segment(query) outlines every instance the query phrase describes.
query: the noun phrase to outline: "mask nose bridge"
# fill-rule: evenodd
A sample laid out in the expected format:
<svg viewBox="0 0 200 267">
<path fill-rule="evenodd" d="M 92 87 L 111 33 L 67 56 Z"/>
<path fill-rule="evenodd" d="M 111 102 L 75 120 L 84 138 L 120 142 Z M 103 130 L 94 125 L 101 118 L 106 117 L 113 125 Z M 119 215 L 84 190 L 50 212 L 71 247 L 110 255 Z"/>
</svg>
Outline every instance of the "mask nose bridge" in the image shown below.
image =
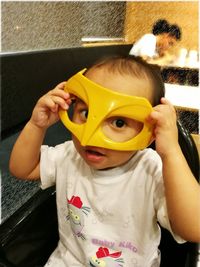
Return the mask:
<svg viewBox="0 0 200 267">
<path fill-rule="evenodd" d="M 115 101 L 112 99 L 112 95 L 106 94 L 106 97 L 105 95 L 100 93 L 98 95 L 94 90 L 90 90 L 87 95 L 88 97 L 88 108 L 89 112 L 88 113 L 88 117 L 83 130 L 81 140 L 81 145 L 86 146 L 96 131 L 100 126 L 110 112 L 116 105 Z"/>
</svg>

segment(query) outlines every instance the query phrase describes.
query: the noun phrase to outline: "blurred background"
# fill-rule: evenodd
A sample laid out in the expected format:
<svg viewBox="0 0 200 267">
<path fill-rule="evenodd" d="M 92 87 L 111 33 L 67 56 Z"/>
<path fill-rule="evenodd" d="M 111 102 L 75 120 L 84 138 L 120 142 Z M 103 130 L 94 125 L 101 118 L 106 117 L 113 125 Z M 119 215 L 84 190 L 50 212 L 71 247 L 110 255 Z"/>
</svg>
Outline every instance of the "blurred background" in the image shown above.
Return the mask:
<svg viewBox="0 0 200 267">
<path fill-rule="evenodd" d="M 1 45 L 2 52 L 7 52 L 62 48 L 80 46 L 86 43 L 104 44 L 113 42 L 116 43 L 133 43 L 144 34 L 151 32 L 152 26 L 157 19 L 164 18 L 181 26 L 182 32 L 182 40 L 173 49 L 173 53 L 178 53 L 178 49 L 185 48 L 188 50 L 198 50 L 198 0 L 196 1 L 99 1 L 68 1 L 70 2 L 54 1 L 43 2 L 37 1 L 1 1 L 2 42 Z"/>
</svg>

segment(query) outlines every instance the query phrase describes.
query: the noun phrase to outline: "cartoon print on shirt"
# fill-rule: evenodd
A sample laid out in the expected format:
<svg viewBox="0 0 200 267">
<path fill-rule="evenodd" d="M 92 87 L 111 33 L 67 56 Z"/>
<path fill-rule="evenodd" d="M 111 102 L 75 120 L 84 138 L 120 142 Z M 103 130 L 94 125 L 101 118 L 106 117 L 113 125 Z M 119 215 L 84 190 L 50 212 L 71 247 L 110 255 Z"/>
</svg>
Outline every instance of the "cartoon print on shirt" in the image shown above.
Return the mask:
<svg viewBox="0 0 200 267">
<path fill-rule="evenodd" d="M 89 261 L 89 266 L 92 267 L 123 267 L 123 262 L 124 264 L 123 258 L 120 258 L 122 253 L 123 252 L 118 252 L 110 253 L 108 249 L 109 248 L 101 247 L 100 247 L 96 253 L 96 256 L 92 256 Z"/>
<path fill-rule="evenodd" d="M 84 213 L 86 216 L 90 212 L 90 208 L 85 206 L 83 206 L 83 204 L 79 196 L 72 196 L 70 200 L 67 200 L 68 202 L 69 211 L 67 217 L 66 215 L 67 220 L 70 220 L 71 225 L 73 233 L 77 236 L 85 240 L 85 237 L 83 233 L 82 233 L 84 226 Z"/>
</svg>

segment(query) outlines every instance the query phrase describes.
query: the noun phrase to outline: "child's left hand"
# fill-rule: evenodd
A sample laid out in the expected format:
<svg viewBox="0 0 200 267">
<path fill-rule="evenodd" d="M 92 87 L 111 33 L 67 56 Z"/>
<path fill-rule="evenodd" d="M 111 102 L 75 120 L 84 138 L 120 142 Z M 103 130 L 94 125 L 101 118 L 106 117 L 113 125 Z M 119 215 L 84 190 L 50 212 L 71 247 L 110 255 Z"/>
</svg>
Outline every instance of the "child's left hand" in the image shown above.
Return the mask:
<svg viewBox="0 0 200 267">
<path fill-rule="evenodd" d="M 147 119 L 148 122 L 154 125 L 154 135 L 156 146 L 156 150 L 161 157 L 161 158 L 172 155 L 172 153 L 173 153 L 179 149 L 178 138 L 178 131 L 176 121 L 176 112 L 172 104 L 165 98 L 161 98 L 161 104 L 158 105 L 154 107 L 154 111 L 151 113 Z"/>
</svg>

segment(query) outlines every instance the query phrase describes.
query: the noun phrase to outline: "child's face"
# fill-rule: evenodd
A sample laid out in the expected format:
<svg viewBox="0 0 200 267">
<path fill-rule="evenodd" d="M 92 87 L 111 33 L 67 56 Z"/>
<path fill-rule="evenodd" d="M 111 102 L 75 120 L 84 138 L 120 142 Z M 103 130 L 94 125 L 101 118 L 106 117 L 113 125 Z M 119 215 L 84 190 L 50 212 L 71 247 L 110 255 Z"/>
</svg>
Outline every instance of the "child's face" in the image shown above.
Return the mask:
<svg viewBox="0 0 200 267">
<path fill-rule="evenodd" d="M 165 34 L 161 34 L 160 37 L 160 38 L 157 44 L 157 47 L 160 53 L 164 53 L 165 52 L 173 46 L 174 46 L 176 42 L 177 42 L 175 37 L 172 36 L 168 33 L 163 33 Z"/>
<path fill-rule="evenodd" d="M 96 83 L 102 86 L 120 93 L 142 97 L 146 97 L 150 102 L 152 99 L 152 89 L 149 81 L 140 79 L 134 78 L 129 75 L 112 74 L 103 69 L 93 70 L 88 70 L 86 77 Z M 92 167 L 96 169 L 104 169 L 119 166 L 127 162 L 137 151 L 120 151 L 97 147 L 82 146 L 77 138 L 73 135 L 73 141 L 76 148 L 79 153 L 86 162 Z M 108 119 L 103 122 L 102 129 L 104 133 L 110 138 L 115 141 L 121 142 L 126 141 L 132 138 L 138 134 L 142 129 L 143 125 L 142 123 L 129 118 L 118 117 L 114 117 Z M 87 121 L 87 116 L 88 108 L 85 103 L 78 99 L 76 102 L 74 109 L 73 120 L 76 123 L 81 124 Z"/>
</svg>

